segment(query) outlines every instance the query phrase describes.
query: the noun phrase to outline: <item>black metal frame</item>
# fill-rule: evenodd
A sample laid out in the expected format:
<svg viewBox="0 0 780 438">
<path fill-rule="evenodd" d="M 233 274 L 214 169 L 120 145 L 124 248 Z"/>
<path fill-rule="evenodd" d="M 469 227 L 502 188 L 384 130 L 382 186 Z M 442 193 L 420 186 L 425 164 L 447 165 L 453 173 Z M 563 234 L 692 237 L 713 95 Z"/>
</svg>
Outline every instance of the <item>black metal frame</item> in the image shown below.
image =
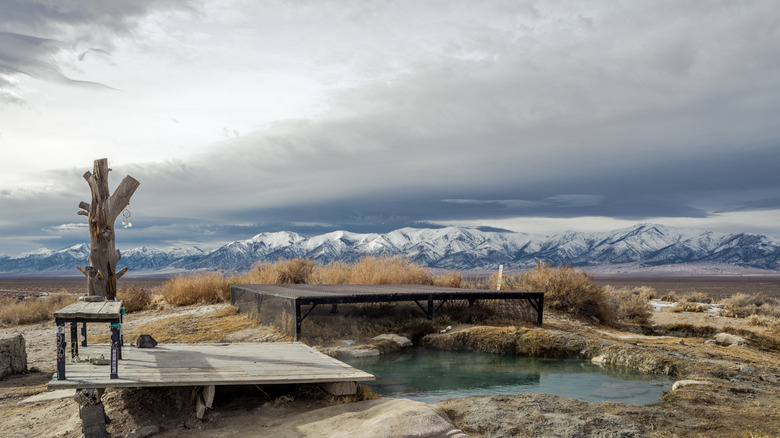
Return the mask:
<svg viewBox="0 0 780 438">
<path fill-rule="evenodd" d="M 345 304 L 391 302 L 415 302 L 430 321 L 434 315 L 447 301 L 460 300 L 468 300 L 471 305 L 478 300 L 491 299 L 523 299 L 528 301 L 533 309 L 537 312 L 537 325 L 542 325 L 543 317 L 544 294 L 540 292 L 514 292 L 510 291 L 482 292 L 463 291 L 463 293 L 453 292 L 429 293 L 387 294 L 378 294 L 331 296 L 314 297 L 310 296 L 293 298 L 296 312 L 296 339 L 300 339 L 302 322 L 313 310 L 318 304 Z M 302 308 L 305 304 L 311 306 L 302 315 Z M 438 306 L 434 310 L 434 301 L 441 301 Z M 427 301 L 427 308 L 422 305 L 420 301 Z"/>
<path fill-rule="evenodd" d="M 119 317 L 108 319 L 103 316 L 99 319 L 86 317 L 55 317 L 55 321 L 57 328 L 57 380 L 66 380 L 65 363 L 65 355 L 66 346 L 65 333 L 65 323 L 70 323 L 71 347 L 71 359 L 78 357 L 78 338 L 77 329 L 78 323 L 82 323 L 82 337 L 81 346 L 87 347 L 87 323 L 110 323 L 111 337 L 110 379 L 118 379 L 118 360 L 122 360 L 122 351 L 123 339 L 121 327 L 122 325 L 122 315 L 120 311 Z"/>
</svg>

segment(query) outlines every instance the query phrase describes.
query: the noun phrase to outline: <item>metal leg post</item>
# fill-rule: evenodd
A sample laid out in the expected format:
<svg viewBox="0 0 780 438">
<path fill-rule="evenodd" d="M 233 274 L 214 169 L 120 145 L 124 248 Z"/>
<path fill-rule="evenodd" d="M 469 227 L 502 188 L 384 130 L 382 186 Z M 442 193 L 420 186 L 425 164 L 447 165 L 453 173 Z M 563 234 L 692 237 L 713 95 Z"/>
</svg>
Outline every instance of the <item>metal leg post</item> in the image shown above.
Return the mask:
<svg viewBox="0 0 780 438">
<path fill-rule="evenodd" d="M 119 323 L 111 323 L 111 340 L 110 379 L 118 379 L 118 369 L 119 347 L 120 336 L 119 331 Z"/>
<path fill-rule="evenodd" d="M 66 380 L 65 371 L 65 350 L 66 346 L 65 341 L 65 331 L 64 322 L 56 321 L 57 329 L 56 339 L 57 351 L 57 375 L 58 380 Z"/>
<path fill-rule="evenodd" d="M 71 359 L 78 357 L 78 328 L 76 322 L 70 322 L 70 330 L 71 352 Z"/>
<path fill-rule="evenodd" d="M 87 347 L 87 323 L 83 321 L 81 331 L 82 337 L 81 346 L 83 347 Z"/>
</svg>

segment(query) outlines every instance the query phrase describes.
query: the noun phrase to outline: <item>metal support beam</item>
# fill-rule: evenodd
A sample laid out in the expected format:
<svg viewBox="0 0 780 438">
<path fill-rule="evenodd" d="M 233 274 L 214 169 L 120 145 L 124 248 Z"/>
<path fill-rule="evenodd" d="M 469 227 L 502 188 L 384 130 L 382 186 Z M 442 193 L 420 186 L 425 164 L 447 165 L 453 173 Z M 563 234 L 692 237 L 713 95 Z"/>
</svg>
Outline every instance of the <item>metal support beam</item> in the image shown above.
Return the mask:
<svg viewBox="0 0 780 438">
<path fill-rule="evenodd" d="M 118 379 L 118 360 L 121 355 L 120 334 L 120 323 L 111 323 L 111 346 L 110 369 L 110 379 Z"/>
<path fill-rule="evenodd" d="M 426 308 L 423 307 L 418 300 L 414 300 L 415 304 L 421 309 L 423 313 L 427 316 L 427 313 Z"/>
<path fill-rule="evenodd" d="M 296 302 L 296 340 L 300 339 L 301 329 L 301 325 L 303 321 L 314 309 L 319 303 L 313 303 L 310 308 L 306 312 L 306 313 L 301 316 L 301 305 Z"/>
<path fill-rule="evenodd" d="M 65 331 L 64 322 L 56 322 L 57 328 L 56 339 L 57 347 L 57 376 L 58 380 L 66 380 L 65 369 L 65 350 L 66 346 L 65 337 Z"/>
<path fill-rule="evenodd" d="M 78 349 L 78 328 L 76 322 L 70 322 L 70 330 L 71 352 L 71 357 L 72 359 L 79 356 Z"/>
</svg>

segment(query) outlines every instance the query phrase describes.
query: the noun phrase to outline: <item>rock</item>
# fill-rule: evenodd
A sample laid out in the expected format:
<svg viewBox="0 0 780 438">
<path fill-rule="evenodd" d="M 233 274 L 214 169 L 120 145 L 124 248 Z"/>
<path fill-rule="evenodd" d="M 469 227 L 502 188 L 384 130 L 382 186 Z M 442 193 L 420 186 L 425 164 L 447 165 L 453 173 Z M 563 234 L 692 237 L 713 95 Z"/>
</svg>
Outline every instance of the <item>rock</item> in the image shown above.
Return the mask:
<svg viewBox="0 0 780 438">
<path fill-rule="evenodd" d="M 137 428 L 127 435 L 127 438 L 145 438 L 159 434 L 159 427 L 155 425 L 148 425 L 146 426 L 142 426 Z"/>
<path fill-rule="evenodd" d="M 338 396 L 347 395 L 353 395 L 357 393 L 357 383 L 353 381 L 347 381 L 343 382 L 338 382 L 322 383 L 318 385 L 332 395 Z"/>
<path fill-rule="evenodd" d="M 761 376 L 761 374 L 759 370 L 755 368 L 748 365 L 743 364 L 738 367 L 738 371 L 743 374 L 751 377 L 755 377 L 757 378 Z"/>
<path fill-rule="evenodd" d="M 449 418 L 442 408 L 411 400 L 382 398 L 378 399 L 328 407 L 312 411 L 299 420 L 301 424 L 294 424 L 295 430 L 304 436 L 333 437 L 357 436 L 376 437 L 398 437 L 435 438 L 441 437 L 454 438 L 468 438 L 465 434 L 452 424 Z M 266 430 L 267 436 L 274 436 L 276 430 Z"/>
<path fill-rule="evenodd" d="M 723 332 L 715 335 L 714 339 L 718 345 L 725 346 L 729 346 L 734 345 L 741 346 L 746 344 L 748 342 L 744 338 L 739 336 Z"/>
<path fill-rule="evenodd" d="M 380 356 L 380 351 L 375 348 L 342 347 L 334 347 L 332 348 L 327 348 L 322 350 L 325 354 L 338 359 L 343 359 L 360 358 Z"/>
<path fill-rule="evenodd" d="M 27 360 L 25 339 L 21 333 L 16 335 L 0 335 L 0 379 L 10 375 L 25 372 L 27 367 Z"/>
<path fill-rule="evenodd" d="M 597 365 L 602 365 L 600 366 L 606 365 L 606 355 L 603 354 L 592 358 L 591 361 L 593 363 Z"/>
<path fill-rule="evenodd" d="M 639 424 L 634 423 L 631 419 L 605 412 L 603 405 L 591 403 L 549 394 L 518 394 L 512 395 L 487 396 L 445 400 L 436 404 L 445 409 L 450 418 L 466 432 L 479 432 L 479 436 L 499 438 L 522 437 L 562 437 L 643 438 L 647 436 L 642 431 Z"/>
<path fill-rule="evenodd" d="M 344 346 L 350 347 L 355 345 L 357 343 L 353 340 L 340 340 L 339 343 Z"/>
<path fill-rule="evenodd" d="M 399 347 L 404 348 L 412 346 L 412 342 L 407 338 L 399 335 L 393 334 L 380 334 L 382 335 L 375 336 L 372 340 L 389 340 L 395 342 Z"/>
<path fill-rule="evenodd" d="M 146 334 L 142 334 L 137 338 L 136 345 L 139 348 L 153 348 L 158 344 L 156 340 L 150 335 Z"/>
<path fill-rule="evenodd" d="M 675 382 L 672 387 L 672 391 L 675 391 L 683 387 L 695 385 L 712 385 L 713 383 L 708 381 L 694 380 L 681 380 Z"/>
</svg>

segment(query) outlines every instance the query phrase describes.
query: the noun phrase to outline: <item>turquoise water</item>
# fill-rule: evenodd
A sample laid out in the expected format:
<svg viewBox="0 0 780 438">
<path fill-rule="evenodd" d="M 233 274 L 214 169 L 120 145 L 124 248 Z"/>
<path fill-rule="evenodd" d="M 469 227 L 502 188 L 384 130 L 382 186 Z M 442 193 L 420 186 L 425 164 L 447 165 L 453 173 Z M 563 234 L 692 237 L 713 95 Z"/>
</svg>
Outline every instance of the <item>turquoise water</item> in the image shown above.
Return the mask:
<svg viewBox="0 0 780 438">
<path fill-rule="evenodd" d="M 504 395 L 522 393 L 546 393 L 575 398 L 590 402 L 610 401 L 623 403 L 646 404 L 657 402 L 665 391 L 669 391 L 673 382 L 668 376 L 646 375 L 625 367 L 600 367 L 587 361 L 572 359 L 549 359 L 485 354 L 468 352 L 440 351 L 415 348 L 409 352 L 388 354 L 377 357 L 353 359 L 346 361 L 351 365 L 376 376 L 376 381 L 368 383 L 375 392 L 384 396 L 404 398 L 432 403 L 446 399 L 482 395 Z"/>
</svg>

